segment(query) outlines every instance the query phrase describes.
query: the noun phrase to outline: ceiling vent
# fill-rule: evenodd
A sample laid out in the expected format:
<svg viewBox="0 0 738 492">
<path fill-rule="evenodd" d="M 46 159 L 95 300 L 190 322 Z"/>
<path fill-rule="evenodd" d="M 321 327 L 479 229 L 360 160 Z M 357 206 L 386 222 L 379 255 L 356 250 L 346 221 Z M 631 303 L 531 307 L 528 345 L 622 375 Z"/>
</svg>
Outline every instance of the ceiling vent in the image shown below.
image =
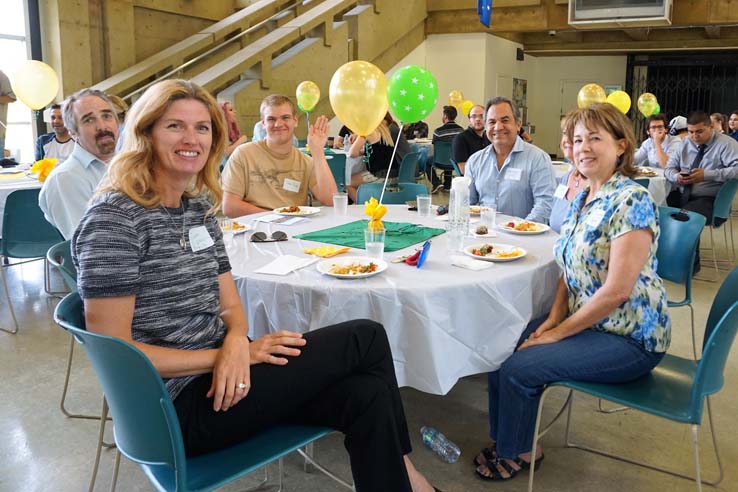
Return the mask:
<svg viewBox="0 0 738 492">
<path fill-rule="evenodd" d="M 664 26 L 671 25 L 672 9 L 672 0 L 569 0 L 568 17 L 568 23 L 573 27 L 578 29 L 643 27 Z"/>
</svg>

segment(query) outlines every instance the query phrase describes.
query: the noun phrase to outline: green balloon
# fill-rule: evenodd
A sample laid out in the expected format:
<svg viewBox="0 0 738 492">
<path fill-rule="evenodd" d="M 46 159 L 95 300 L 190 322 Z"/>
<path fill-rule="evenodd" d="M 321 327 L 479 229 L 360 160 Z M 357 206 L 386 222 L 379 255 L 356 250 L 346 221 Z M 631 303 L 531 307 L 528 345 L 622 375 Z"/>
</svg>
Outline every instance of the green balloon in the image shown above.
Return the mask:
<svg viewBox="0 0 738 492">
<path fill-rule="evenodd" d="M 408 65 L 396 71 L 389 80 L 387 92 L 390 112 L 403 124 L 415 123 L 428 116 L 437 103 L 438 95 L 438 87 L 435 77 L 427 70 L 421 67 L 413 65 Z"/>
<path fill-rule="evenodd" d="M 654 109 L 652 115 L 660 114 L 661 113 L 661 109 L 659 104 L 657 102 Z"/>
</svg>

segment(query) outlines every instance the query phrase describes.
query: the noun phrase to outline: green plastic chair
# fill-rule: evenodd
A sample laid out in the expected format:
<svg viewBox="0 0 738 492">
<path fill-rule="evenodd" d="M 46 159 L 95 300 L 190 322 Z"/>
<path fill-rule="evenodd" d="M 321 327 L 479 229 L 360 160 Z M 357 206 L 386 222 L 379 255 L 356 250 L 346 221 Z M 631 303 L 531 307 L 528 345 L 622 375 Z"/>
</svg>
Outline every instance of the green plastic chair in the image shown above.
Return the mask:
<svg viewBox="0 0 738 492">
<path fill-rule="evenodd" d="M 418 174 L 418 170 L 421 154 L 418 152 L 409 152 L 404 156 L 400 166 L 397 180 L 399 184 L 410 183 L 416 183 L 416 178 Z"/>
<path fill-rule="evenodd" d="M 49 294 L 56 294 L 50 290 L 49 265 L 45 260 L 48 249 L 64 239 L 59 232 L 50 224 L 46 220 L 38 204 L 39 189 L 23 189 L 14 191 L 7 197 L 3 214 L 2 235 L 0 242 L 0 273 L 6 298 L 14 325 L 13 329 L 0 328 L 0 330 L 13 334 L 18 332 L 18 324 L 9 293 L 5 272 L 5 268 L 25 262 L 24 261 L 8 264 L 8 258 L 22 259 L 28 261 L 44 259 L 44 289 Z"/>
<path fill-rule="evenodd" d="M 69 331 L 84 348 L 103 389 L 114 418 L 115 441 L 119 452 L 140 465 L 149 479 L 158 491 L 207 491 L 216 489 L 296 450 L 319 469 L 350 489 L 350 485 L 331 474 L 304 452 L 300 448 L 332 432 L 330 428 L 295 425 L 279 425 L 266 430 L 240 444 L 214 452 L 194 457 L 186 457 L 178 418 L 172 401 L 156 369 L 141 351 L 123 340 L 86 331 L 82 301 L 77 293 L 71 293 L 59 302 L 55 311 L 55 320 L 60 326 Z M 281 461 L 279 478 L 281 490 Z"/>
<path fill-rule="evenodd" d="M 723 227 L 725 246 L 728 250 L 728 237 L 730 237 L 730 253 L 727 262 L 732 265 L 735 259 L 735 248 L 731 216 L 731 208 L 733 200 L 738 190 L 738 180 L 729 180 L 722 185 L 716 196 L 713 207 L 713 215 L 707 222 L 710 232 L 710 248 L 705 248 L 712 251 L 712 258 L 715 271 L 715 281 L 718 277 L 719 267 L 719 263 L 727 261 L 725 260 L 718 260 L 713 232 L 715 228 Z M 716 219 L 721 219 L 726 222 L 718 224 Z"/>
<path fill-rule="evenodd" d="M 408 201 L 415 201 L 418 194 L 429 194 L 428 189 L 424 184 L 414 183 L 399 183 L 399 191 L 386 191 L 381 203 L 388 204 L 404 204 Z M 357 204 L 363 204 L 372 197 L 379 200 L 382 190 L 383 182 L 378 182 L 360 185 L 357 191 Z"/>
<path fill-rule="evenodd" d="M 724 383 L 724 368 L 738 329 L 738 269 L 734 269 L 725 279 L 714 299 L 706 325 L 703 342 L 702 356 L 699 361 L 667 354 L 652 372 L 631 382 L 618 384 L 609 384 L 574 381 L 561 381 L 550 384 L 544 391 L 540 400 L 532 445 L 532 453 L 535 457 L 545 396 L 554 388 L 561 387 L 569 389 L 568 410 L 565 438 L 565 446 L 584 450 L 686 479 L 696 481 L 698 490 L 702 491 L 702 482 L 715 487 L 723 479 L 723 473 L 712 416 L 709 396 L 720 391 Z M 656 466 L 639 462 L 601 450 L 570 442 L 569 435 L 571 427 L 572 391 L 579 391 L 673 421 L 690 425 L 692 437 L 696 474 L 691 476 Z M 705 402 L 719 474 L 714 481 L 702 481 L 698 445 L 698 428 L 701 423 Z M 534 471 L 531 467 L 529 478 L 529 492 L 533 490 Z"/>
<path fill-rule="evenodd" d="M 337 189 L 342 192 L 345 192 L 346 155 L 341 153 L 333 153 L 331 159 L 326 159 L 337 186 Z"/>
<path fill-rule="evenodd" d="M 445 141 L 438 141 L 433 144 L 434 151 L 432 167 L 440 169 L 445 172 L 454 170 L 454 167 L 451 162 L 452 154 L 452 146 L 451 142 Z"/>
<path fill-rule="evenodd" d="M 637 178 L 639 179 L 634 179 L 635 182 L 641 186 L 647 189 L 649 188 L 649 186 L 650 180 L 646 178 Z"/>
<path fill-rule="evenodd" d="M 452 163 L 453 168 L 456 173 L 458 177 L 462 177 L 464 175 L 461 171 L 457 163 L 454 159 L 450 159 L 451 165 Z"/>
</svg>

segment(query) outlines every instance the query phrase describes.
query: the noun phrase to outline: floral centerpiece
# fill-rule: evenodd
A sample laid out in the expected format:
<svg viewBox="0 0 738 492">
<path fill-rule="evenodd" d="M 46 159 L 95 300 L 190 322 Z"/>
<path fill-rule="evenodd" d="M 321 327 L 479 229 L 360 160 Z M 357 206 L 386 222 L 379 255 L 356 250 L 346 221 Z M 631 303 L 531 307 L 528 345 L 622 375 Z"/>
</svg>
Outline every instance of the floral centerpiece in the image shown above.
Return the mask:
<svg viewBox="0 0 738 492">
<path fill-rule="evenodd" d="M 44 182 L 59 160 L 56 158 L 45 158 L 35 162 L 30 169 L 31 172 L 37 174 L 38 181 Z"/>
</svg>

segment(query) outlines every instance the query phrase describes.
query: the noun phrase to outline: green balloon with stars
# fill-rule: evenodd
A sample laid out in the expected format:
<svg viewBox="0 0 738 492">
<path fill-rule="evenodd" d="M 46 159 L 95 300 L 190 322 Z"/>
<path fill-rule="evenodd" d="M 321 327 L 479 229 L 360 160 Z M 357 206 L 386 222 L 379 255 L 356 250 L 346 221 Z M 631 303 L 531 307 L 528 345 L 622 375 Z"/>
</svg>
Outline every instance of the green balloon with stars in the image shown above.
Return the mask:
<svg viewBox="0 0 738 492">
<path fill-rule="evenodd" d="M 430 114 L 431 110 L 436 106 L 438 97 L 438 88 L 436 80 L 430 71 L 415 65 L 409 65 L 399 69 L 393 74 L 388 83 L 387 96 L 390 111 L 401 123 L 406 124 L 418 122 Z"/>
</svg>

